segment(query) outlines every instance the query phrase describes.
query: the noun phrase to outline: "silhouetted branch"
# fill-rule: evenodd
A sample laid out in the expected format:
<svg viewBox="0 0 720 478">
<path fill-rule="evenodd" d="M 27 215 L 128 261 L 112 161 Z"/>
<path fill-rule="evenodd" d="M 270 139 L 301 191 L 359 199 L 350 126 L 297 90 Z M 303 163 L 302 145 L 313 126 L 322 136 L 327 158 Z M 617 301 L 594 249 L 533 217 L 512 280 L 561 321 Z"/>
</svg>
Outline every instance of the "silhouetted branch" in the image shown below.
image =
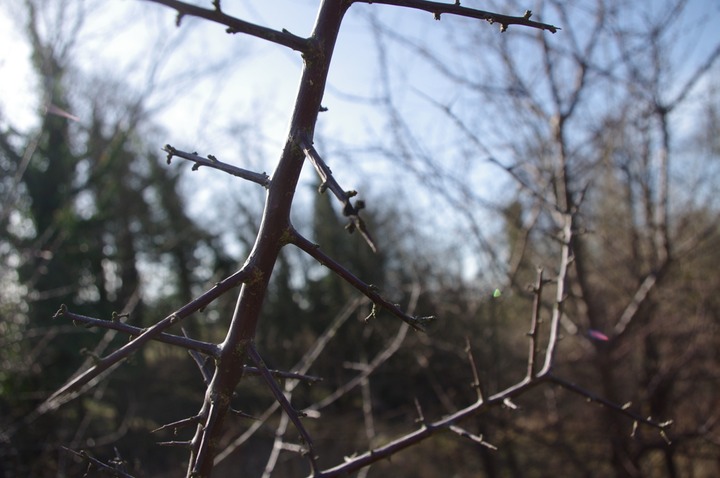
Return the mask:
<svg viewBox="0 0 720 478">
<path fill-rule="evenodd" d="M 179 27 L 183 16 L 192 16 L 202 18 L 227 26 L 227 33 L 243 33 L 285 46 L 297 51 L 304 52 L 309 48 L 309 40 L 295 35 L 285 30 L 279 31 L 258 25 L 227 15 L 220 10 L 219 3 L 215 3 L 216 9 L 207 9 L 183 2 L 175 0 L 146 0 L 154 3 L 158 3 L 170 7 L 178 12 L 177 23 Z"/>
<path fill-rule="evenodd" d="M 542 30 L 546 30 L 555 33 L 561 28 L 555 26 L 530 20 L 532 12 L 527 10 L 522 17 L 504 15 L 460 6 L 459 0 L 452 4 L 421 0 L 352 0 L 353 3 L 381 4 L 398 6 L 426 11 L 433 14 L 435 20 L 440 20 L 441 15 L 444 13 L 488 21 L 491 25 L 496 23 L 501 26 L 501 31 L 506 31 L 509 25 L 521 25 Z"/>
</svg>

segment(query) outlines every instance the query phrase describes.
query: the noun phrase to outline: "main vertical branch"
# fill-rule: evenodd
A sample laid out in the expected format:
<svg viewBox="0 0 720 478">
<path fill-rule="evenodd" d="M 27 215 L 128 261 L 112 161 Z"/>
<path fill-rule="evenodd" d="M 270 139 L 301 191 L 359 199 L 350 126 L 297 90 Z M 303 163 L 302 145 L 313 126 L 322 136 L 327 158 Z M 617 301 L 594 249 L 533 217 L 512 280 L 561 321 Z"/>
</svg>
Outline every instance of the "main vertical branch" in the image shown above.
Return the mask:
<svg viewBox="0 0 720 478">
<path fill-rule="evenodd" d="M 241 290 L 229 330 L 223 342 L 215 373 L 206 394 L 195 435 L 191 443 L 192 453 L 188 469 L 188 476 L 209 478 L 217 451 L 222 430 L 221 426 L 228 412 L 232 395 L 243 375 L 243 366 L 249 345 L 254 337 L 268 283 L 279 253 L 291 236 L 290 210 L 305 156 L 298 142 L 304 138 L 312 139 L 324 91 L 332 55 L 344 13 L 348 5 L 345 0 L 322 0 L 315 25 L 307 47 L 303 54 L 304 66 L 286 142 L 267 194 L 261 225 L 255 244 L 246 264 L 248 278 Z"/>
</svg>

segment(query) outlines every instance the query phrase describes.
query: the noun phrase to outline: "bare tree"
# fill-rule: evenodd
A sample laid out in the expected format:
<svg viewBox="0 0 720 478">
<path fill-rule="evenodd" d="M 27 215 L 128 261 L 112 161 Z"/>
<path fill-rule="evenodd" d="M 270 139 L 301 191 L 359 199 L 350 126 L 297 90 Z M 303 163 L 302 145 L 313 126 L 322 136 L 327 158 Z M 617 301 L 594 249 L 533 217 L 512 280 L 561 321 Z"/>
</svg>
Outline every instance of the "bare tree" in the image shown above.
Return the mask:
<svg viewBox="0 0 720 478">
<path fill-rule="evenodd" d="M 514 400 L 541 384 L 555 384 L 604 405 L 618 415 L 664 432 L 668 423 L 649 418 L 585 390 L 555 374 L 554 368 L 561 322 L 565 320 L 567 299 L 579 269 L 579 209 L 583 194 L 572 181 L 572 168 L 564 139 L 567 119 L 572 115 L 584 84 L 586 70 L 581 68 L 574 88 L 567 98 L 560 95 L 550 75 L 555 109 L 544 116 L 552 128 L 554 162 L 530 184 L 510 167 L 505 168 L 544 205 L 549 205 L 550 217 L 558 231 L 559 257 L 552 279 L 540 269 L 534 281 L 526 371 L 523 378 L 509 387 L 491 393 L 482 382 L 469 344 L 465 351 L 476 400 L 432 421 L 417 403 L 419 428 L 325 469 L 319 465 L 319 453 L 302 418 L 322 406 L 322 402 L 302 413 L 294 408 L 290 400 L 296 382 L 315 378 L 305 375 L 314 357 L 337 330 L 337 325 L 363 303 L 372 304 L 369 320 L 382 310 L 404 322 L 394 338 L 389 340 L 385 351 L 360 363 L 361 372 L 349 388 L 359 384 L 396 349 L 410 328 L 423 332 L 436 317 L 415 315 L 413 303 L 404 308 L 388 299 L 376 287 L 362 280 L 297 231 L 289 218 L 301 170 L 307 159 L 321 178 L 320 192 L 330 192 L 341 203 L 349 232 L 359 232 L 373 251 L 378 247 L 360 213 L 365 204 L 353 200 L 357 192 L 346 190 L 336 181 L 313 141 L 334 47 L 346 10 L 357 4 L 384 4 L 429 12 L 437 19 L 452 15 L 482 20 L 499 25 L 502 32 L 515 25 L 556 33 L 557 27 L 534 21 L 529 10 L 518 16 L 501 15 L 453 4 L 416 0 L 322 0 L 311 36 L 301 37 L 284 30 L 275 30 L 225 14 L 218 0 L 209 9 L 176 0 L 149 0 L 176 10 L 178 26 L 185 17 L 199 17 L 225 26 L 230 33 L 251 35 L 299 53 L 303 59 L 303 70 L 285 146 L 272 176 L 234 166 L 211 155 L 204 156 L 165 145 L 168 162 L 177 157 L 193 162 L 193 168 L 205 167 L 222 171 L 267 188 L 264 210 L 254 246 L 243 266 L 204 293 L 146 329 L 130 326 L 115 316 L 111 319 L 91 318 L 74 312 L 62 305 L 55 316 L 91 326 L 117 330 L 132 337 L 131 341 L 106 356 L 98 357 L 93 366 L 69 380 L 41 406 L 40 412 L 57 408 L 96 384 L 105 374 L 154 339 L 187 349 L 200 367 L 206 382 L 205 398 L 197 413 L 161 428 L 179 430 L 195 427 L 191 438 L 165 443 L 189 449 L 187 477 L 208 477 L 231 448 L 244 440 L 245 434 L 229 445 L 222 441 L 231 416 L 238 414 L 231 404 L 236 389 L 246 373 L 260 376 L 277 402 L 261 419 L 281 407 L 284 414 L 266 470 L 269 474 L 282 448 L 303 453 L 313 477 L 345 476 L 417 444 L 440 431 L 451 431 L 483 447 L 493 447 L 484 437 L 464 429 L 461 421 L 501 406 L 516 408 Z M 282 249 L 291 245 L 324 266 L 367 298 L 350 303 L 293 372 L 270 370 L 254 342 L 270 280 Z M 220 343 L 210 343 L 167 332 L 170 328 L 241 286 L 227 334 Z M 123 476 L 127 475 L 117 464 L 103 463 L 81 452 L 75 452 L 95 467 Z M 282 437 L 290 422 L 300 436 L 301 444 L 289 443 Z M 543 302 L 550 303 L 550 320 L 547 329 L 542 328 Z M 664 248 L 665 225 L 658 221 L 657 243 Z M 367 435 L 372 436 L 371 410 L 365 412 Z M 548 53 L 546 66 L 550 72 L 555 60 Z M 513 72 L 512 54 L 506 55 L 508 69 Z M 276 377 L 289 378 L 284 388 L 277 383 Z M 554 298 L 548 301 L 544 292 L 549 289 Z M 594 39 L 585 49 L 594 48 Z"/>
<path fill-rule="evenodd" d="M 714 319 L 704 313 L 710 302 L 698 289 L 697 300 L 681 300 L 674 291 L 687 288 L 703 267 L 696 260 L 715 260 L 706 248 L 717 236 L 717 209 L 702 203 L 706 188 L 715 191 L 713 159 L 695 163 L 685 141 L 696 147 L 695 139 L 682 139 L 682 122 L 694 116 L 686 112 L 696 104 L 713 105 L 711 74 L 720 57 L 718 39 L 696 44 L 695 39 L 710 30 L 718 10 L 686 1 L 665 1 L 651 12 L 611 0 L 572 5 L 557 1 L 541 2 L 537 13 L 562 19 L 564 28 L 562 37 L 521 33 L 490 39 L 485 32 L 461 30 L 448 33 L 448 40 L 461 55 L 451 57 L 439 53 L 432 43 L 401 35 L 378 18 L 372 18 L 382 59 L 392 44 L 418 55 L 464 93 L 462 102 L 417 95 L 458 131 L 459 153 L 505 172 L 514 185 L 509 207 L 501 209 L 465 179 L 473 174 L 438 163 L 436 150 L 408 134 L 407 117 L 390 94 L 384 100 L 395 140 L 380 152 L 403 161 L 421 177 L 432 176 L 440 196 L 467 218 L 467 231 L 494 261 L 507 245 L 489 241 L 480 226 L 487 217 L 477 211 L 483 207 L 504 214 L 514 231 L 509 247 L 510 261 L 498 263 L 519 296 L 525 294 L 524 285 L 535 263 L 550 267 L 557 242 L 567 245 L 570 262 L 566 270 L 564 292 L 555 299 L 564 305 L 563 328 L 567 353 L 584 366 L 560 365 L 576 383 L 592 384 L 600 397 L 630 404 L 647 416 L 674 416 L 677 437 L 672 447 L 653 436 L 627 432 L 627 423 L 611 410 L 598 411 L 596 421 L 608 427 L 601 439 L 579 432 L 588 421 L 536 418 L 554 431 L 537 436 L 537 442 L 564 449 L 575 474 L 629 476 L 679 476 L 686 460 L 698 462 L 687 469 L 702 473 L 706 466 L 691 449 L 713 441 L 717 414 L 711 410 L 712 395 L 701 382 L 690 395 L 682 377 L 712 375 L 707 360 L 719 337 L 707 333 Z M 687 163 L 705 180 L 684 186 Z M 551 416 L 561 416 L 566 408 L 548 399 Z M 701 404 L 702 414 L 686 413 L 690 403 Z M 661 456 L 656 466 L 649 464 L 648 456 Z M 480 53 L 472 48 L 481 43 L 489 47 Z M 687 348 L 688 335 L 699 346 Z M 682 325 L 669 316 L 683 315 Z M 520 431 L 531 433 L 536 422 Z"/>
</svg>

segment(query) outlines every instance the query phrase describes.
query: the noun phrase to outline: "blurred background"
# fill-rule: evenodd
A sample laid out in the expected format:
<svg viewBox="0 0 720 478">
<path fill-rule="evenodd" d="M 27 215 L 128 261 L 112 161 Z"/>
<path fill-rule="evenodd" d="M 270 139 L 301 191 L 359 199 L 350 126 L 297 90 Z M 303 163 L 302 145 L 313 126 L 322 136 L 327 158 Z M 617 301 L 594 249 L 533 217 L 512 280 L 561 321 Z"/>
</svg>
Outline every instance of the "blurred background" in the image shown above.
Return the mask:
<svg viewBox="0 0 720 478">
<path fill-rule="evenodd" d="M 534 19 L 561 27 L 556 34 L 512 26 L 506 32 L 480 21 L 380 5 L 356 4 L 348 11 L 335 54 L 314 143 L 344 189 L 356 189 L 368 207 L 362 212 L 381 251 L 374 255 L 358 235 L 348 235 L 339 205 L 327 194 L 317 194 L 318 181 L 311 166 L 305 169 L 292 215 L 295 226 L 362 279 L 378 286 L 386 297 L 419 315 L 438 315 L 439 322 L 428 335 L 417 334 L 385 313 L 365 323 L 372 304 L 297 250 L 286 247 L 276 268 L 256 341 L 269 366 L 323 377 L 319 384 L 283 382 L 296 408 L 313 411 L 307 422 L 324 467 L 416 428 L 416 398 L 429 420 L 473 403 L 472 375 L 465 348 L 469 342 L 485 389 L 492 394 L 521 380 L 525 374 L 534 282 L 539 267 L 550 280 L 557 274 L 560 255 L 558 211 L 568 202 L 577 204 L 574 250 L 556 374 L 643 416 L 673 421 L 668 443 L 660 434 L 554 386 L 541 387 L 517 400 L 518 409 L 497 409 L 462 424 L 498 448 L 493 450 L 446 433 L 361 472 L 358 476 L 467 477 L 712 477 L 720 475 L 720 193 L 720 4 L 710 0 L 465 1 L 463 6 L 520 16 L 530 8 Z M 164 144 L 271 175 L 284 143 L 302 62 L 296 53 L 242 34 L 228 35 L 223 26 L 185 17 L 177 28 L 175 11 L 142 1 L 61 0 L 1 0 L 0 5 L 0 457 L 0 477 L 82 476 L 87 465 L 63 447 L 117 463 L 134 476 L 183 476 L 186 450 L 157 446 L 192 432 L 152 429 L 196 414 L 205 393 L 202 377 L 186 351 L 153 342 L 78 398 L 53 411 L 41 408 L 43 401 L 72 375 L 127 341 L 123 334 L 77 326 L 53 316 L 63 303 L 76 313 L 109 320 L 114 312 L 136 327 L 148 327 L 238 269 L 254 242 L 265 195 L 262 187 L 175 159 L 167 165 Z M 306 476 L 305 460 L 277 444 L 297 441 L 262 381 L 251 377 L 241 383 L 234 407 L 262 420 L 237 418 L 229 424 L 216 476 Z M 309 36 L 319 1 L 223 1 L 223 11 L 248 21 Z M 226 296 L 182 324 L 190 337 L 219 343 L 225 335 L 236 297 Z M 550 282 L 543 297 L 541 318 L 549 320 L 555 289 Z"/>
</svg>

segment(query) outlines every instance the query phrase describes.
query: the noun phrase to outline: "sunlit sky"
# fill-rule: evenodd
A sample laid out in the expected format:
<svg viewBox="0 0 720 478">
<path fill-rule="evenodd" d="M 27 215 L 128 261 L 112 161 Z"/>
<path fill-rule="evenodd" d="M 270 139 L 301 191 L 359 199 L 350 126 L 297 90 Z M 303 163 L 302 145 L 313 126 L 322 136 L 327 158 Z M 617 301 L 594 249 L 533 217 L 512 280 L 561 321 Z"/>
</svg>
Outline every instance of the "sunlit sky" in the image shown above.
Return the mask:
<svg viewBox="0 0 720 478">
<path fill-rule="evenodd" d="M 143 90 L 152 69 L 159 64 L 155 78 L 159 85 L 150 97 L 150 106 L 154 108 L 153 120 L 165 128 L 161 144 L 168 143 L 179 148 L 213 155 L 239 166 L 246 166 L 240 146 L 230 132 L 242 122 L 248 123 L 265 157 L 255 166 L 270 173 L 283 145 L 301 70 L 301 60 L 297 52 L 244 35 L 227 35 L 223 26 L 197 19 L 185 18 L 180 28 L 175 27 L 175 12 L 165 7 L 138 0 L 86 0 L 87 17 L 71 56 L 75 66 L 84 73 L 129 83 L 128 94 Z M 372 106 L 361 100 L 379 94 L 377 55 L 367 16 L 371 12 L 402 34 L 417 38 L 431 38 L 441 45 L 444 33 L 429 13 L 378 5 L 355 4 L 347 13 L 333 58 L 328 87 L 323 103 L 330 111 L 321 115 L 317 130 L 319 138 L 339 143 L 360 144 L 364 138 L 379 135 L 385 120 Z M 17 24 L 17 13 L 23 9 L 22 2 L 0 1 L 0 110 L 0 121 L 26 131 L 34 126 L 43 105 L 38 95 L 39 87 L 29 65 L 29 50 L 24 39 L 23 26 Z M 225 12 L 251 22 L 278 29 L 284 28 L 300 36 L 309 36 L 320 0 L 225 1 L 222 6 Z M 410 85 L 397 88 L 398 102 L 419 90 L 430 91 L 440 102 L 454 91 L 446 86 L 438 86 L 427 64 L 410 56 L 402 59 L 402 68 L 396 77 Z M 369 184 L 351 167 L 345 167 L 326 157 L 343 188 L 359 188 Z M 720 12 L 718 0 L 694 0 L 690 8 L 694 17 L 701 17 L 704 11 Z M 720 34 L 705 24 L 696 37 L 700 51 Z M 200 199 L 192 202 L 202 208 L 213 188 L 193 188 Z M 432 126 L 432 114 L 420 109 L 412 120 Z M 443 17 L 442 24 L 461 25 L 462 19 Z M 484 8 L 484 1 L 466 0 L 463 5 Z M 154 53 L 156 45 L 164 47 L 166 60 Z M 207 180 L 209 171 L 191 176 L 198 181 Z M 70 111 L 76 115 L 84 122 L 83 111 Z M 558 23 L 558 19 L 540 18 L 551 23 Z M 210 0 L 193 3 L 209 6 Z M 312 168 L 306 168 L 305 174 L 313 175 Z M 477 28 L 493 28 L 481 23 Z M 426 134 L 420 127 L 418 134 Z M 435 133 L 442 139 L 442 131 Z"/>
<path fill-rule="evenodd" d="M 198 19 L 184 18 L 180 29 L 175 27 L 175 12 L 167 7 L 136 0 L 90 0 L 86 22 L 70 57 L 81 71 L 116 79 L 142 90 L 158 57 L 151 52 L 158 44 L 172 49 L 156 75 L 163 84 L 149 100 L 152 105 L 159 108 L 153 118 L 167 130 L 167 141 L 176 147 L 210 153 L 237 164 L 240 158 L 227 158 L 237 146 L 225 133 L 240 121 L 257 121 L 258 138 L 266 149 L 280 154 L 301 72 L 301 59 L 297 52 L 245 35 L 227 35 L 223 26 Z M 318 135 L 333 140 L 355 142 L 382 127 L 378 114 L 361 99 L 378 95 L 376 54 L 366 16 L 370 10 L 406 33 L 415 36 L 436 25 L 430 14 L 384 6 L 357 4 L 346 15 L 334 55 L 324 102 L 329 112 L 320 116 Z M 15 127 L 26 129 L 34 126 L 42 101 L 37 95 L 39 88 L 29 66 L 29 49 L 25 43 L 22 28 L 12 16 L 13 11 L 23 9 L 19 4 L 14 8 L 0 8 L 0 42 L 11 47 L 0 50 L 0 105 L 5 117 Z M 278 29 L 284 28 L 300 36 L 308 36 L 311 31 L 319 2 L 315 0 L 276 0 L 264 1 L 223 2 L 225 12 L 248 21 Z M 405 65 L 407 75 L 412 75 L 422 65 L 408 60 Z M 422 75 L 414 75 L 415 86 L 432 80 Z M 276 159 L 268 158 L 268 173 Z M 171 85 L 184 81 L 181 91 Z M 83 121 L 82 112 L 70 112 Z M 190 74 L 199 77 L 188 81 Z"/>
<path fill-rule="evenodd" d="M 219 62 L 225 62 L 222 72 L 229 73 L 223 81 L 210 75 L 202 80 L 212 88 L 194 87 L 174 97 L 171 102 L 186 108 L 189 100 L 199 112 L 205 107 L 262 108 L 264 119 L 284 129 L 290 113 L 302 64 L 298 53 L 245 35 L 227 35 L 223 26 L 187 17 L 179 29 L 174 26 L 175 11 L 165 7 L 136 0 L 114 0 L 109 2 L 90 2 L 86 21 L 71 59 L 81 70 L 98 72 L 143 86 L 151 59 L 148 50 L 161 42 L 168 46 L 183 42 L 171 55 L 171 59 L 160 74 L 166 78 L 177 72 L 211 69 Z M 344 92 L 364 97 L 373 95 L 375 74 L 374 53 L 366 21 L 362 18 L 368 7 L 359 3 L 346 16 L 333 60 L 326 101 L 335 115 L 351 122 L 354 136 L 363 123 L 361 103 L 340 100 Z M 36 82 L 29 67 L 29 49 L 25 43 L 22 28 L 8 11 L 14 9 L 2 8 L 0 12 L 0 41 L 5 46 L 0 52 L 0 87 L 4 93 L 1 102 L 5 114 L 17 125 L 30 125 L 37 116 L 35 112 L 39 105 Z M 249 2 L 225 2 L 223 6 L 227 13 L 252 22 L 278 29 L 284 28 L 301 36 L 309 35 L 315 18 L 318 2 L 314 0 L 276 0 Z M 158 117 L 162 123 L 177 133 L 187 127 L 181 134 L 190 142 L 198 141 L 189 130 L 208 131 L 186 114 L 177 117 L 177 107 L 168 106 Z M 406 25 L 409 31 L 432 26 L 429 15 L 412 12 L 397 16 L 397 8 L 380 7 L 387 17 Z M 329 129 L 328 134 L 339 134 L 347 128 Z M 219 90 L 224 94 L 221 102 L 215 101 Z M 352 102 L 352 112 L 345 111 Z"/>
<path fill-rule="evenodd" d="M 302 65 L 299 53 L 243 34 L 227 35 L 224 26 L 197 19 L 184 18 L 180 29 L 175 26 L 175 10 L 138 0 L 88 0 L 85 22 L 70 56 L 73 63 L 81 72 L 117 80 L 141 91 L 159 57 L 152 51 L 159 45 L 167 50 L 167 60 L 156 73 L 160 86 L 150 97 L 150 104 L 157 109 L 152 119 L 165 129 L 157 148 L 168 142 L 178 148 L 209 154 L 236 165 L 264 170 L 270 174 L 283 146 Z M 321 115 L 317 130 L 318 137 L 333 142 L 361 143 L 366 135 L 377 134 L 384 121 L 380 114 L 361 99 L 378 95 L 376 53 L 366 17 L 370 10 L 410 35 L 419 35 L 437 24 L 430 14 L 384 6 L 357 4 L 347 13 L 335 51 L 326 93 L 323 103 L 330 111 Z M 0 49 L 0 96 L 1 121 L 27 132 L 36 125 L 44 100 L 38 96 L 40 88 L 29 64 L 30 53 L 17 13 L 22 11 L 22 5 L 0 5 L 0 44 L 10 46 Z M 222 2 L 226 13 L 268 27 L 288 30 L 303 37 L 310 34 L 319 4 L 318 0 L 275 0 L 265 1 Z M 197 174 L 188 175 L 194 197 L 189 203 L 199 215 L 222 186 L 206 187 L 209 180 L 229 185 L 233 178 L 218 178 L 217 173 L 202 170 Z M 239 143 L 229 133 L 239 122 L 250 122 L 260 148 L 267 154 L 261 164 L 247 164 Z M 368 183 L 353 167 L 343 167 L 328 154 L 326 158 L 343 188 L 363 190 Z M 409 60 L 403 65 L 409 76 L 423 66 Z M 309 167 L 304 170 L 304 182 L 315 183 L 314 171 Z M 373 183 L 392 182 L 395 178 L 376 174 Z M 418 85 L 432 78 L 416 74 L 414 83 Z M 82 111 L 69 111 L 83 122 L 85 118 Z M 74 12 L 67 11 L 68 23 Z"/>
</svg>

